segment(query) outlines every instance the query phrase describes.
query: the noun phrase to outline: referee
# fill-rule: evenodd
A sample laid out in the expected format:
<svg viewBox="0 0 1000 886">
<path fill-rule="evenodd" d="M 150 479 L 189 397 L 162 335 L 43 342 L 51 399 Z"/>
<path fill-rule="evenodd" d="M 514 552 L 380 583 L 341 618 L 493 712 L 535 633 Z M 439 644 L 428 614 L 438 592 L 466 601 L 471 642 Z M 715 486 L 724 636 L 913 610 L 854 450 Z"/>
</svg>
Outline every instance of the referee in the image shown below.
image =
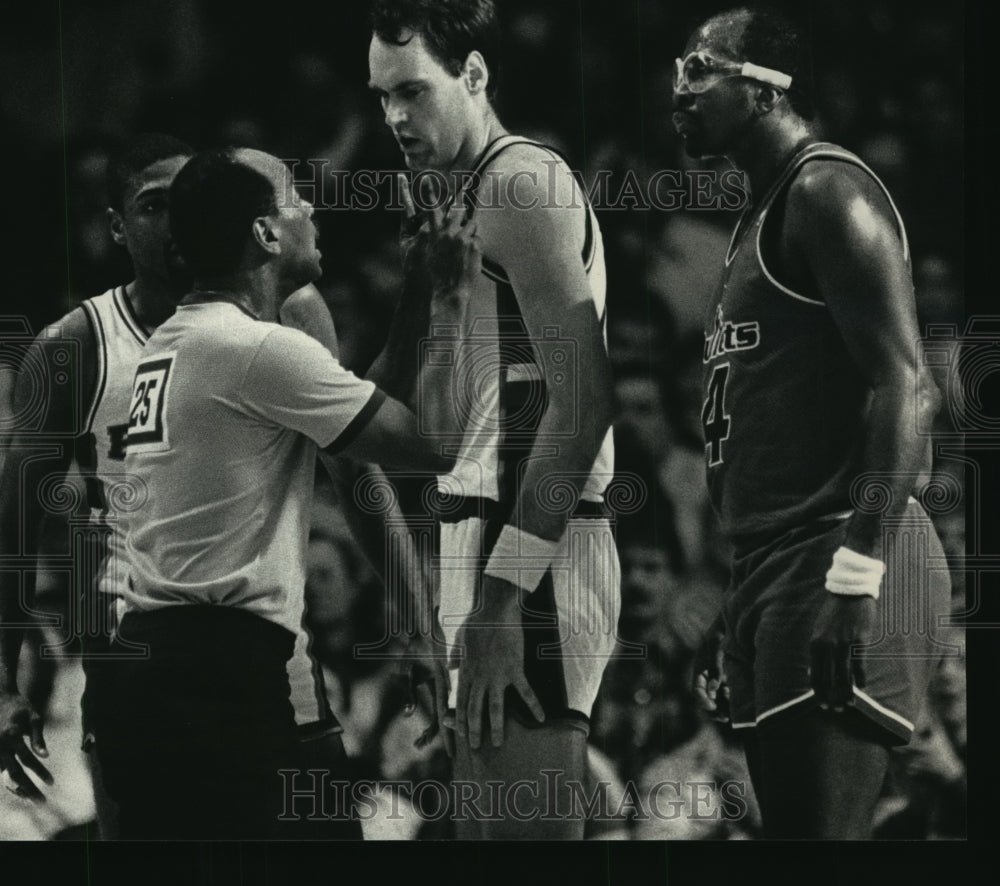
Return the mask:
<svg viewBox="0 0 1000 886">
<path fill-rule="evenodd" d="M 131 569 L 120 639 L 149 648 L 145 660 L 119 663 L 112 673 L 114 709 L 107 711 L 107 739 L 99 748 L 110 791 L 120 805 L 122 838 L 257 839 L 275 835 L 284 792 L 279 770 L 296 766 L 296 736 L 286 668 L 302 603 L 316 451 L 343 453 L 409 470 L 446 471 L 450 463 L 418 437 L 416 416 L 369 381 L 354 376 L 308 335 L 275 323 L 283 299 L 322 273 L 311 205 L 296 194 L 289 170 L 273 156 L 241 148 L 199 153 L 179 174 L 170 191 L 172 233 L 196 281 L 174 315 L 150 337 L 135 377 L 129 415 L 127 469 L 142 500 L 128 530 L 127 556 Z M 464 286 L 480 264 L 473 226 L 458 213 L 448 220 L 436 215 L 425 231 L 428 260 L 455 283 L 434 293 L 431 314 L 442 326 L 462 322 Z M 423 382 L 450 386 L 450 369 L 433 366 Z"/>
</svg>

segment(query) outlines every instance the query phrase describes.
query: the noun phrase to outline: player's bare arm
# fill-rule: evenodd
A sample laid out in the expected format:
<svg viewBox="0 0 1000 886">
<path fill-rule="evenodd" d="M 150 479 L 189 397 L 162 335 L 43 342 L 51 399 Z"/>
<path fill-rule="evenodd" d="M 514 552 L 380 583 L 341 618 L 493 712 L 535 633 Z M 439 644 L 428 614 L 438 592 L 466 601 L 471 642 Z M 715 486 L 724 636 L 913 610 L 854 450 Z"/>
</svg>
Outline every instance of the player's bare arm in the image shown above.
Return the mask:
<svg viewBox="0 0 1000 886">
<path fill-rule="evenodd" d="M 613 419 L 613 385 L 600 322 L 581 257 L 586 231 L 585 200 L 569 168 L 551 163 L 551 156 L 529 146 L 515 146 L 501 156 L 500 211 L 482 211 L 479 220 L 484 253 L 498 262 L 508 274 L 531 339 L 543 342 L 547 330 L 557 329 L 560 336 L 576 344 L 576 384 L 559 384 L 555 376 L 561 368 L 539 360 L 546 377 L 548 404 L 536 434 L 539 448 L 559 446 L 558 458 L 531 458 L 514 511 L 520 530 L 552 542 L 562 537 L 568 515 L 565 511 L 540 507 L 535 490 L 556 471 L 580 491 Z"/>
<path fill-rule="evenodd" d="M 87 404 L 93 396 L 96 341 L 82 308 L 78 309 L 44 331 L 31 345 L 13 388 L 12 416 L 28 414 L 39 394 L 37 368 L 45 366 L 45 377 L 51 380 L 59 369 L 53 361 L 55 341 L 70 339 L 77 342 L 82 375 L 77 385 L 50 385 L 45 391 L 46 402 L 40 426 L 12 429 L 0 475 L 0 555 L 5 567 L 0 573 L 0 764 L 5 784 L 20 795 L 42 801 L 43 796 L 25 770 L 32 772 L 49 785 L 53 778 L 38 758 L 49 756 L 43 736 L 43 718 L 18 690 L 18 664 L 24 633 L 23 623 L 29 619 L 35 591 L 35 564 L 40 524 L 44 514 L 40 489 L 43 482 L 54 475 L 64 476 L 74 456 L 74 422 L 79 410 L 74 398 L 80 395 Z"/>
<path fill-rule="evenodd" d="M 545 507 L 536 494 L 556 472 L 579 493 L 611 423 L 612 384 L 600 323 L 581 257 L 585 237 L 586 205 L 569 169 L 544 162 L 552 157 L 536 148 L 517 146 L 501 154 L 497 192 L 501 209 L 480 212 L 480 231 L 484 254 L 500 264 L 508 274 L 530 337 L 541 342 L 551 328 L 576 345 L 576 377 L 573 384 L 560 384 L 552 375 L 560 369 L 539 359 L 546 376 L 548 403 L 537 432 L 536 445 L 540 457 L 529 459 L 510 519 L 514 529 L 546 546 L 558 542 L 565 529 L 569 513 Z M 524 676 L 524 651 L 519 612 L 521 588 L 501 578 L 487 574 L 482 579 L 482 604 L 467 620 L 461 635 L 465 655 L 459 683 L 456 712 L 458 733 L 475 749 L 480 746 L 484 706 L 488 712 L 493 745 L 503 744 L 504 691 L 514 685 L 538 721 L 545 720 L 541 706 Z M 544 448 L 558 445 L 558 457 L 544 456 Z"/>
<path fill-rule="evenodd" d="M 380 509 L 373 513 L 371 509 L 359 507 L 356 495 L 357 484 L 370 477 L 375 483 L 384 482 L 384 475 L 376 465 L 321 451 L 319 456 L 333 483 L 353 537 L 377 575 L 384 583 L 389 572 L 385 559 L 391 550 L 401 559 L 406 556 L 401 546 L 388 544 L 387 520 L 393 515 Z M 282 324 L 305 332 L 318 341 L 337 359 L 339 348 L 335 325 L 323 297 L 312 283 L 292 294 L 281 307 Z M 433 619 L 429 563 L 398 562 L 390 574 L 411 578 L 405 591 L 414 603 L 418 626 L 431 626 Z M 434 698 L 435 719 L 426 733 L 417 739 L 421 747 L 432 739 L 447 708 L 447 673 L 445 667 L 434 667 L 433 655 L 422 655 L 430 674 Z M 415 653 L 424 647 L 415 644 L 411 651 Z M 397 519 L 392 525 L 400 526 Z"/>
<path fill-rule="evenodd" d="M 374 515 L 355 506 L 354 487 L 364 472 L 378 472 L 378 468 L 343 456 L 336 456 L 321 450 L 319 456 L 337 491 L 338 497 L 348 517 L 348 524 L 356 541 L 372 567 L 380 578 L 384 577 L 385 527 L 384 515 Z M 283 325 L 305 332 L 321 344 L 335 359 L 339 359 L 339 345 L 335 325 L 326 302 L 314 284 L 309 284 L 295 292 L 281 305 L 280 314 Z"/>
<path fill-rule="evenodd" d="M 420 364 L 420 346 L 432 328 L 430 312 L 436 289 L 440 299 L 448 287 L 456 284 L 455 274 L 461 272 L 460 265 L 449 266 L 447 256 L 440 257 L 436 268 L 431 267 L 428 246 L 433 236 L 438 236 L 446 221 L 460 226 L 465 220 L 465 215 L 438 205 L 437 195 L 429 178 L 420 180 L 424 205 L 437 207 L 425 213 L 418 212 L 411 194 L 409 180 L 401 173 L 397 179 L 404 210 L 402 225 L 403 286 L 391 323 L 385 345 L 366 374 L 366 378 L 374 382 L 391 396 L 416 410 L 418 368 Z M 475 235 L 475 223 L 470 223 L 468 234 Z M 461 199 L 451 205 L 462 207 Z"/>
<path fill-rule="evenodd" d="M 320 450 L 319 457 L 337 490 L 338 498 L 348 517 L 348 524 L 357 543 L 373 568 L 382 578 L 386 569 L 383 559 L 385 549 L 384 516 L 377 516 L 356 507 L 353 491 L 355 485 L 365 471 L 376 472 L 379 468 Z M 335 359 L 339 359 L 339 345 L 335 325 L 326 302 L 314 284 L 309 284 L 294 292 L 282 305 L 280 311 L 282 325 L 297 329 L 309 335 L 321 344 Z"/>
<path fill-rule="evenodd" d="M 925 441 L 915 433 L 938 408 L 939 396 L 929 375 L 919 369 L 914 355 L 919 336 L 912 282 L 898 226 L 886 198 L 865 173 L 839 164 L 813 163 L 790 188 L 785 228 L 789 250 L 803 261 L 817 292 L 826 304 L 850 354 L 871 387 L 869 429 L 864 452 L 864 472 L 876 474 L 893 491 L 888 515 L 903 513 L 925 454 Z M 850 646 L 869 641 L 877 608 L 872 595 L 847 596 L 831 593 L 814 628 L 813 681 L 822 702 L 839 709 L 851 698 L 851 678 L 863 688 L 864 674 L 859 658 L 850 656 Z M 883 561 L 881 516 L 856 510 L 849 523 L 845 548 L 876 562 Z"/>
<path fill-rule="evenodd" d="M 460 209 L 450 212 L 435 210 L 424 232 L 426 240 L 424 251 L 426 266 L 432 279 L 432 295 L 429 310 L 432 337 L 439 328 L 446 337 L 449 329 L 460 328 L 463 322 L 472 282 L 479 273 L 481 257 L 475 223 Z M 439 435 L 426 440 L 420 432 L 417 417 L 403 403 L 387 397 L 373 418 L 350 444 L 343 449 L 344 454 L 390 467 L 444 474 L 454 465 L 455 455 L 442 445 Z M 417 388 L 421 393 L 417 407 L 424 426 L 434 428 L 444 425 L 449 410 L 448 403 L 453 394 L 455 361 L 440 365 L 430 361 L 420 369 Z"/>
</svg>

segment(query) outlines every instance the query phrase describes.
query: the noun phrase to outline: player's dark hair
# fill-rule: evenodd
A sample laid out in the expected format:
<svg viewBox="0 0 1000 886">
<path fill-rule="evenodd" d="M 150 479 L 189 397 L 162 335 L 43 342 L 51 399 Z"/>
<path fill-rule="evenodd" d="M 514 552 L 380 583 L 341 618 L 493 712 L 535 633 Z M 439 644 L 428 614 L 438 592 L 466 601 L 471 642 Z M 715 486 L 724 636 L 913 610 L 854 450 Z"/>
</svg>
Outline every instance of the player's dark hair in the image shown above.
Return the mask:
<svg viewBox="0 0 1000 886">
<path fill-rule="evenodd" d="M 470 52 L 481 52 L 489 72 L 486 94 L 491 103 L 495 97 L 500 77 L 500 29 L 493 0 L 372 0 L 371 23 L 374 33 L 384 42 L 405 46 L 412 37 L 402 38 L 403 31 L 419 33 L 423 38 L 430 52 L 452 76 L 459 77 Z"/>
<path fill-rule="evenodd" d="M 171 233 L 179 251 L 195 277 L 208 277 L 229 273 L 237 270 L 250 237 L 253 220 L 277 211 L 276 193 L 272 184 L 265 176 L 236 158 L 234 147 L 200 152 L 181 169 L 170 188 L 169 203 Z"/>
<path fill-rule="evenodd" d="M 125 195 L 134 186 L 139 175 L 152 164 L 165 159 L 176 157 L 192 157 L 196 152 L 190 145 L 171 135 L 160 133 L 143 133 L 128 140 L 112 153 L 109 159 L 106 174 L 106 186 L 109 206 L 119 211 L 123 211 Z"/>
<path fill-rule="evenodd" d="M 812 55 L 809 43 L 801 29 L 783 13 L 766 5 L 737 8 L 717 15 L 713 19 L 745 20 L 745 24 L 739 49 L 743 60 L 788 74 L 792 79 L 792 84 L 786 93 L 786 97 L 794 111 L 805 119 L 810 120 L 815 116 Z"/>
</svg>

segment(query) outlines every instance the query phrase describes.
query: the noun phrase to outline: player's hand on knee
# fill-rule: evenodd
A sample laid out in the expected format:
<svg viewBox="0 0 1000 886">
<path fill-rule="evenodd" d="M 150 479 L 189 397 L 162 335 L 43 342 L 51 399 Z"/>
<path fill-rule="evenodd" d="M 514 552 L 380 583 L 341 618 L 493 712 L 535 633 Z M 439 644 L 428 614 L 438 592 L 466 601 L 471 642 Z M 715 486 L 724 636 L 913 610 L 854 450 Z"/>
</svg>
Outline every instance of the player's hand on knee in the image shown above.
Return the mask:
<svg viewBox="0 0 1000 886">
<path fill-rule="evenodd" d="M 27 772 L 32 772 L 46 785 L 52 785 L 54 780 L 48 769 L 39 760 L 48 756 L 43 734 L 43 720 L 24 697 L 15 692 L 0 692 L 0 769 L 4 786 L 14 794 L 44 803 L 45 798 Z"/>
<path fill-rule="evenodd" d="M 865 684 L 864 666 L 859 647 L 871 643 L 876 613 L 876 600 L 870 596 L 845 596 L 831 593 L 823 603 L 815 624 L 810 645 L 811 660 L 810 681 L 821 708 L 842 711 L 853 701 L 853 687 L 863 688 Z"/>
<path fill-rule="evenodd" d="M 524 670 L 524 639 L 519 607 L 518 588 L 501 579 L 484 575 L 482 584 L 484 605 L 467 618 L 459 633 L 456 644 L 462 651 L 456 707 L 456 726 L 459 737 L 468 741 L 471 748 L 476 749 L 481 746 L 484 708 L 489 720 L 490 737 L 493 745 L 499 747 L 504 742 L 505 698 L 507 687 L 513 686 L 537 721 L 544 722 L 545 714 L 539 701 L 526 678 Z"/>
<path fill-rule="evenodd" d="M 508 686 L 513 686 L 538 722 L 545 721 L 544 712 L 538 699 L 521 670 L 517 672 L 505 667 L 500 667 L 490 676 L 484 675 L 466 680 L 464 698 L 462 690 L 463 682 L 460 672 L 457 711 L 458 717 L 457 721 L 459 737 L 467 739 L 472 749 L 478 749 L 483 742 L 484 705 L 488 720 L 491 744 L 495 747 L 502 746 L 505 736 L 504 726 L 506 714 L 505 705 L 506 690 Z"/>
</svg>

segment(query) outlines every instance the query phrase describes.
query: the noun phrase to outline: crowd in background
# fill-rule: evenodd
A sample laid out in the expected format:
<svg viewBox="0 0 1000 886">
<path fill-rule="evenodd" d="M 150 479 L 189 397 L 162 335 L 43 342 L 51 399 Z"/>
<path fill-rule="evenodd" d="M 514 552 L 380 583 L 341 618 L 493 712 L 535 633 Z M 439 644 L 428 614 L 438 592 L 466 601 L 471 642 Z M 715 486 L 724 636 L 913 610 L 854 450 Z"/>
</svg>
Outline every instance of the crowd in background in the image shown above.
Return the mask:
<svg viewBox="0 0 1000 886">
<path fill-rule="evenodd" d="M 619 653 L 608 668 L 591 729 L 592 772 L 618 794 L 660 782 L 747 783 L 746 767 L 731 731 L 698 711 L 690 690 L 692 655 L 720 606 L 727 579 L 727 552 L 707 502 L 700 435 L 702 314 L 718 275 L 737 213 L 731 209 L 650 209 L 629 195 L 629 179 L 644 186 L 658 170 L 725 171 L 726 165 L 684 159 L 670 120 L 671 71 L 692 25 L 723 6 L 689 1 L 562 3 L 501 0 L 505 55 L 498 109 L 507 128 L 553 145 L 566 155 L 589 188 L 603 177 L 608 204 L 599 209 L 608 269 L 609 340 L 619 403 L 615 495 L 623 600 Z M 14 176 L 18 252 L 4 310 L 35 332 L 86 298 L 130 278 L 127 258 L 108 237 L 103 175 L 109 151 L 132 132 L 167 131 L 201 147 L 228 143 L 258 147 L 299 163 L 298 173 L 400 169 L 402 160 L 367 85 L 365 5 L 295 0 L 266 17 L 245 14 L 243 3 L 188 0 L 105 0 L 82 7 L 39 4 L 24 10 L 33 26 L 22 35 L 0 34 L 0 118 L 22 175 Z M 961 323 L 963 294 L 963 92 L 961 11 L 942 5 L 814 0 L 786 5 L 814 37 L 817 103 L 825 136 L 858 153 L 887 184 L 908 226 L 920 323 Z M 423 712 L 404 717 L 405 695 L 393 657 L 358 656 L 358 644 L 378 645 L 386 630 L 386 595 L 353 543 L 332 491 L 319 475 L 308 590 L 315 639 L 358 778 L 447 779 L 447 759 L 439 743 L 418 753 L 411 742 L 424 727 Z M 363 372 L 381 347 L 400 286 L 397 212 L 351 207 L 351 191 L 328 187 L 315 215 L 325 257 L 320 287 L 334 315 L 345 365 Z M 911 747 L 897 754 L 877 817 L 876 836 L 951 838 L 965 834 L 965 674 L 963 657 L 947 655 Z M 681 814 L 667 821 L 633 815 L 593 824 L 590 835 L 661 839 L 752 838 L 760 833 L 752 797 L 742 818 Z M 448 837 L 448 820 L 416 813 L 382 825 L 394 837 Z M 961 504 L 934 517 L 950 558 L 964 550 L 964 512 Z M 44 701 L 55 677 L 52 663 L 34 666 L 33 696 Z M 953 573 L 955 609 L 963 609 L 964 589 L 959 572 Z M 958 463 L 938 462 L 936 470 L 964 480 Z M 54 606 L 65 589 L 54 576 L 47 586 Z M 938 421 L 949 430 L 947 408 Z"/>
</svg>

